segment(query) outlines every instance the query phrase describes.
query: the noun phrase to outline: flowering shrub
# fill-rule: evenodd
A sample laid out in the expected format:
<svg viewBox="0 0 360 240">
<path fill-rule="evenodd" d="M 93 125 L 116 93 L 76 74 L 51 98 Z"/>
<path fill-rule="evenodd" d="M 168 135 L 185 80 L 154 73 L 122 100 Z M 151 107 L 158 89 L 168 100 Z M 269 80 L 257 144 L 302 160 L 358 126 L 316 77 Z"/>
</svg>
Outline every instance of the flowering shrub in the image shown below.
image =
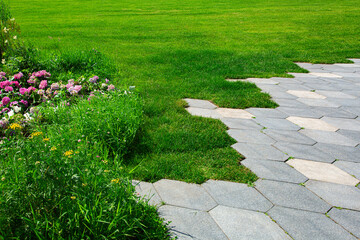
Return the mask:
<svg viewBox="0 0 360 240">
<path fill-rule="evenodd" d="M 55 106 L 59 104 L 62 105 L 69 105 L 78 98 L 82 98 L 86 96 L 94 96 L 94 93 L 99 92 L 103 93 L 109 91 L 115 90 L 115 86 L 113 84 L 109 84 L 110 80 L 106 79 L 101 80 L 98 76 L 94 76 L 88 79 L 81 77 L 77 80 L 71 79 L 66 82 L 51 80 L 51 74 L 44 70 L 34 72 L 27 77 L 21 72 L 9 77 L 5 72 L 0 72 L 0 136 L 5 135 L 5 131 L 12 122 L 16 122 L 23 127 L 31 120 L 37 111 L 36 106 L 40 104 Z"/>
</svg>

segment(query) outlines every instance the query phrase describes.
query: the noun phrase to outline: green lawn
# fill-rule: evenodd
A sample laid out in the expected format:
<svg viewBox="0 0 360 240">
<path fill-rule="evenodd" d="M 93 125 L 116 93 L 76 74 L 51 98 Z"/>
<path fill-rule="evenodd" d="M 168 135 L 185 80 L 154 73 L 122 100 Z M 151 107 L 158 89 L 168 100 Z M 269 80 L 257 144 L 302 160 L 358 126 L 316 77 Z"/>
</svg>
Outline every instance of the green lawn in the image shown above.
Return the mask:
<svg viewBox="0 0 360 240">
<path fill-rule="evenodd" d="M 24 38 L 40 48 L 51 50 L 75 48 L 95 48 L 114 59 L 119 69 L 118 85 L 135 85 L 141 92 L 145 101 L 145 123 L 132 155 L 127 157 L 126 162 L 129 169 L 139 166 L 134 172 L 136 178 L 151 181 L 168 178 L 200 183 L 210 178 L 246 182 L 253 182 L 257 176 L 239 165 L 240 155 L 229 147 L 235 142 L 225 133 L 226 127 L 218 121 L 190 116 L 183 108 L 184 104 L 181 99 L 186 97 L 210 100 L 221 106 L 238 108 L 255 107 L 276 107 L 267 94 L 262 93 L 252 84 L 238 82 L 234 83 L 226 82 L 224 78 L 234 78 L 287 76 L 286 72 L 304 72 L 293 61 L 327 62 L 325 63 L 347 62 L 346 57 L 360 57 L 360 0 L 216 0 L 212 1 L 194 0 L 101 0 L 72 0 L 36 0 L 32 1 L 18 0 L 9 0 L 11 10 L 21 27 Z"/>
</svg>

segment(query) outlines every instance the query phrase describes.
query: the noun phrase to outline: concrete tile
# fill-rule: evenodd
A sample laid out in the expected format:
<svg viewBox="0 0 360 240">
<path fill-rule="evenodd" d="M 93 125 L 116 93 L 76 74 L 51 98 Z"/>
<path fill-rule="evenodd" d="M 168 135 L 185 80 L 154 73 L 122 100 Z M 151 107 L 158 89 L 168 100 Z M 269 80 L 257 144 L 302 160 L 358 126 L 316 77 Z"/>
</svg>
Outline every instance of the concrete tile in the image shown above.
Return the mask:
<svg viewBox="0 0 360 240">
<path fill-rule="evenodd" d="M 309 74 L 319 77 L 334 78 L 342 78 L 342 76 L 336 74 L 326 73 L 322 73 L 313 72 L 309 73 Z"/>
<path fill-rule="evenodd" d="M 253 172 L 260 178 L 279 181 L 295 183 L 303 183 L 308 179 L 304 175 L 300 173 L 290 166 L 283 162 L 265 160 L 253 159 L 248 159 L 241 161 L 241 164 L 247 167 Z"/>
<path fill-rule="evenodd" d="M 357 97 L 338 91 L 328 91 L 320 90 L 315 92 L 326 97 L 333 98 L 339 98 L 350 99 L 354 99 Z"/>
<path fill-rule="evenodd" d="M 139 181 L 133 180 L 132 182 L 135 187 L 136 193 L 137 193 L 143 198 L 146 200 L 148 200 L 148 202 L 150 205 L 159 206 L 161 205 L 161 199 L 154 187 L 153 184 L 146 182 Z"/>
<path fill-rule="evenodd" d="M 269 212 L 270 217 L 274 219 L 290 236 L 297 240 L 308 240 L 312 239 L 321 240 L 356 240 L 353 236 L 345 230 L 323 214 L 299 210 L 294 209 L 275 206 Z"/>
<path fill-rule="evenodd" d="M 338 89 L 334 86 L 329 84 L 317 83 L 305 83 L 304 86 L 311 88 L 313 90 L 323 90 L 334 91 L 338 91 Z"/>
<path fill-rule="evenodd" d="M 314 111 L 309 108 L 298 108 L 282 107 L 278 107 L 277 110 L 278 110 L 285 113 L 289 116 L 303 117 L 306 118 L 319 118 L 325 115 L 323 115 Z"/>
<path fill-rule="evenodd" d="M 336 159 L 333 156 L 325 152 L 324 152 L 313 146 L 284 142 L 278 142 L 274 144 L 275 147 L 285 153 L 290 157 L 294 157 L 296 158 L 312 160 L 331 163 Z"/>
<path fill-rule="evenodd" d="M 297 83 L 281 83 L 278 85 L 285 89 L 290 90 L 299 90 L 308 91 L 312 90 L 311 88 L 306 86 L 302 85 L 302 82 L 300 81 L 295 82 Z"/>
<path fill-rule="evenodd" d="M 360 178 L 360 163 L 344 161 L 337 161 L 333 163 L 333 164 L 344 171 L 353 176 L 359 180 Z"/>
<path fill-rule="evenodd" d="M 355 119 L 334 118 L 330 117 L 324 117 L 320 119 L 340 129 L 351 130 L 356 131 L 360 131 L 360 121 L 359 121 Z"/>
<path fill-rule="evenodd" d="M 290 115 L 285 114 L 285 113 L 280 111 L 276 109 L 257 108 L 249 108 L 245 110 L 249 112 L 252 114 L 257 118 L 259 117 L 262 118 L 280 118 L 284 119 L 288 117 Z"/>
<path fill-rule="evenodd" d="M 313 146 L 318 149 L 329 154 L 330 155 L 334 158 L 340 160 L 342 160 L 354 162 L 360 162 L 360 148 L 354 147 L 345 146 L 330 144 L 320 143 L 318 143 Z"/>
<path fill-rule="evenodd" d="M 360 142 L 360 131 L 354 131 L 350 130 L 340 129 L 341 130 L 336 131 L 340 134 L 354 140 L 358 142 Z"/>
<path fill-rule="evenodd" d="M 252 119 L 254 116 L 248 112 L 244 110 L 240 109 L 221 108 L 220 108 L 216 109 L 216 112 L 222 116 L 222 117 L 227 118 L 233 118 L 248 119 Z"/>
<path fill-rule="evenodd" d="M 271 144 L 275 143 L 275 140 L 274 140 L 258 130 L 254 130 L 250 129 L 251 130 L 245 129 L 231 129 L 227 131 L 228 134 L 238 142 L 248 143 L 267 144 L 271 145 Z"/>
<path fill-rule="evenodd" d="M 255 144 L 241 143 L 237 143 L 231 146 L 242 155 L 248 158 L 264 159 L 278 161 L 285 161 L 290 156 L 288 156 L 282 152 L 272 146 L 264 144 Z"/>
<path fill-rule="evenodd" d="M 318 99 L 302 98 L 298 98 L 297 101 L 298 101 L 305 104 L 309 106 L 329 107 L 333 107 L 336 108 L 340 107 L 340 105 L 329 101 L 326 99 Z"/>
<path fill-rule="evenodd" d="M 222 116 L 214 110 L 201 108 L 200 108 L 189 107 L 185 109 L 191 114 L 191 115 L 205 117 L 209 118 L 220 119 Z"/>
<path fill-rule="evenodd" d="M 233 208 L 228 207 L 224 206 L 219 206 L 209 212 L 215 221 L 221 228 L 230 240 L 245 240 L 254 239 L 281 240 L 285 239 L 290 240 L 289 236 L 285 234 L 283 230 L 267 216 L 265 214 L 257 212 Z"/>
<path fill-rule="evenodd" d="M 300 132 L 296 131 L 280 130 L 282 131 L 270 129 L 266 129 L 262 131 L 264 132 L 264 133 L 273 139 L 279 142 L 286 142 L 304 144 L 309 145 L 313 145 L 317 142 L 312 139 L 304 135 L 299 133 Z"/>
<path fill-rule="evenodd" d="M 261 130 L 263 127 L 258 124 L 252 119 L 246 119 L 228 118 L 222 118 L 221 120 L 228 128 L 233 129 L 256 129 Z"/>
<path fill-rule="evenodd" d="M 350 232 L 355 236 L 360 239 L 360 212 L 345 209 L 341 209 L 333 208 L 328 214 L 332 219 L 343 227 Z"/>
<path fill-rule="evenodd" d="M 247 81 L 257 84 L 264 84 L 275 85 L 279 83 L 279 82 L 273 80 L 273 79 L 257 78 L 248 78 Z"/>
<path fill-rule="evenodd" d="M 309 74 L 310 73 L 295 73 L 289 72 L 288 74 L 292 75 L 296 78 L 294 79 L 301 78 L 318 78 L 318 76 Z"/>
<path fill-rule="evenodd" d="M 205 100 L 193 99 L 185 98 L 184 100 L 188 103 L 189 107 L 199 108 L 210 109 L 215 109 L 218 107 L 209 101 Z"/>
<path fill-rule="evenodd" d="M 249 187 L 245 184 L 232 182 L 222 181 L 209 180 L 202 185 L 213 198 L 219 205 L 231 207 L 236 208 L 252 210 L 256 211 L 265 212 L 269 210 L 273 206 L 271 202 L 270 202 L 259 193 L 255 188 Z"/>
<path fill-rule="evenodd" d="M 166 221 L 170 221 L 170 231 L 173 237 L 178 237 L 178 239 L 190 240 L 197 239 L 215 239 L 224 240 L 228 239 L 221 229 L 207 212 L 177 207 L 175 206 L 166 205 L 159 208 L 160 217 L 164 217 Z"/>
<path fill-rule="evenodd" d="M 275 205 L 309 211 L 322 213 L 326 213 L 331 207 L 330 205 L 321 199 L 306 188 L 298 184 L 289 183 L 273 181 L 266 180 L 262 180 L 256 183 L 256 188 L 259 191 Z"/>
<path fill-rule="evenodd" d="M 282 130 L 294 130 L 296 131 L 300 129 L 301 128 L 297 125 L 290 122 L 286 119 L 272 118 L 264 118 L 258 117 L 254 119 L 254 121 L 265 127 L 269 129 Z"/>
<path fill-rule="evenodd" d="M 339 129 L 334 126 L 325 122 L 325 121 L 318 119 L 311 118 L 307 118 L 291 116 L 287 118 L 287 120 L 293 123 L 298 125 L 303 128 L 308 129 L 318 130 L 327 131 L 332 131 L 334 132 Z"/>
<path fill-rule="evenodd" d="M 314 130 L 308 129 L 304 129 L 299 131 L 300 133 L 305 135 L 311 138 L 320 143 L 325 143 L 330 144 L 347 146 L 351 146 L 355 147 L 359 143 L 342 135 L 336 132 L 324 131 Z"/>
<path fill-rule="evenodd" d="M 341 107 L 341 109 L 346 111 L 347 112 L 351 113 L 357 116 L 360 116 L 360 107 L 352 107 L 345 106 Z"/>
<path fill-rule="evenodd" d="M 153 184 L 156 190 L 163 201 L 167 204 L 182 207 L 203 211 L 207 211 L 215 207 L 217 204 L 211 197 L 200 185 L 187 183 L 173 180 L 163 179 Z"/>
<path fill-rule="evenodd" d="M 305 104 L 293 99 L 288 99 L 276 98 L 272 98 L 272 100 L 278 104 L 279 104 L 279 106 L 283 107 L 300 108 L 305 108 L 309 107 Z"/>
<path fill-rule="evenodd" d="M 291 94 L 300 98 L 304 98 L 319 99 L 325 99 L 326 97 L 315 92 L 309 91 L 304 91 L 292 90 L 288 90 L 287 93 Z"/>
<path fill-rule="evenodd" d="M 309 180 L 305 185 L 306 187 L 327 202 L 333 206 L 350 209 L 356 210 L 360 210 L 360 189 L 355 187 L 346 185 L 331 183 L 317 181 Z"/>
<path fill-rule="evenodd" d="M 343 108 L 338 108 L 320 107 L 312 107 L 311 110 L 316 112 L 322 116 L 330 117 L 343 118 L 355 118 L 358 116 L 348 111 L 343 110 Z"/>
<path fill-rule="evenodd" d="M 359 98 L 353 99 L 336 98 L 327 98 L 327 100 L 333 104 L 341 106 L 357 107 L 360 106 L 360 100 Z"/>
<path fill-rule="evenodd" d="M 353 177 L 344 171 L 340 169 L 334 165 L 327 163 L 318 162 L 299 159 L 289 159 L 286 163 L 294 167 L 298 171 L 310 179 L 315 180 L 334 183 L 347 185 L 354 186 L 359 183 L 359 180 Z"/>
<path fill-rule="evenodd" d="M 360 78 L 360 73 L 348 73 L 338 72 L 337 75 L 339 75 L 343 77 L 351 77 Z"/>
</svg>

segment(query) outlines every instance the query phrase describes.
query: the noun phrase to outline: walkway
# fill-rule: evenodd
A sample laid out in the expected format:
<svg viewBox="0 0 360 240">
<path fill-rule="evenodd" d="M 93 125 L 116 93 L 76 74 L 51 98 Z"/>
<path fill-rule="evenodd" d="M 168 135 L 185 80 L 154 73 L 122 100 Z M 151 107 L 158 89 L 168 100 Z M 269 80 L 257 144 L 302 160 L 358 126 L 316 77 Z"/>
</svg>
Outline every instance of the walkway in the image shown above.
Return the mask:
<svg viewBox="0 0 360 240">
<path fill-rule="evenodd" d="M 246 110 L 219 108 L 208 101 L 191 99 L 184 99 L 189 103 L 188 112 L 194 115 L 219 119 L 229 127 L 228 134 L 238 141 L 232 147 L 247 158 L 240 163 L 255 172 L 259 178 L 254 187 L 250 187 L 245 184 L 210 180 L 203 184 L 199 185 L 164 179 L 152 184 L 144 182 L 137 183 L 137 191 L 142 195 L 152 196 L 150 202 L 159 206 L 160 215 L 171 222 L 172 232 L 180 239 L 202 239 L 206 240 L 229 239 L 276 239 L 307 239 L 342 240 L 360 238 L 360 191 L 359 187 L 360 167 L 360 60 L 352 59 L 355 64 L 337 64 L 333 65 L 298 63 L 300 67 L 307 69 L 310 73 L 291 73 L 295 78 L 248 79 L 244 80 L 231 79 L 227 81 L 249 81 L 254 83 L 265 92 L 269 93 L 280 106 L 275 109 L 250 108 Z"/>
</svg>

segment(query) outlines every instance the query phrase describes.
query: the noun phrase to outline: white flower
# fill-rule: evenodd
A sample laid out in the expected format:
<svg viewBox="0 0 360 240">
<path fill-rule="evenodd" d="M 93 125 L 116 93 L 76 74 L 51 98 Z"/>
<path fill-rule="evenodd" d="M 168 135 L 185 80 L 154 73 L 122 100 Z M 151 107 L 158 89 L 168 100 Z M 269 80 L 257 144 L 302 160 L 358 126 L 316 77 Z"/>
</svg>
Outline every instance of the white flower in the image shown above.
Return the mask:
<svg viewBox="0 0 360 240">
<path fill-rule="evenodd" d="M 9 29 L 8 30 L 5 26 L 3 30 L 6 34 L 7 33 Z"/>
<path fill-rule="evenodd" d="M 6 61 L 5 59 L 2 59 L 1 63 L 4 65 L 5 65 Z"/>
<path fill-rule="evenodd" d="M 3 43 L 7 44 L 8 42 L 8 40 L 4 40 L 6 41 Z"/>
<path fill-rule="evenodd" d="M 11 18 L 13 19 L 10 19 L 10 21 L 15 21 L 15 18 Z"/>
<path fill-rule="evenodd" d="M 17 113 L 21 111 L 21 107 L 17 106 L 14 106 L 13 108 L 16 114 Z"/>
<path fill-rule="evenodd" d="M 25 113 L 24 116 L 26 120 L 31 120 L 32 118 L 29 113 Z"/>
<path fill-rule="evenodd" d="M 9 118 L 13 116 L 14 115 L 14 111 L 12 110 L 7 113 L 9 117 Z"/>
<path fill-rule="evenodd" d="M 15 41 L 17 38 L 16 34 L 13 38 Z"/>
</svg>

